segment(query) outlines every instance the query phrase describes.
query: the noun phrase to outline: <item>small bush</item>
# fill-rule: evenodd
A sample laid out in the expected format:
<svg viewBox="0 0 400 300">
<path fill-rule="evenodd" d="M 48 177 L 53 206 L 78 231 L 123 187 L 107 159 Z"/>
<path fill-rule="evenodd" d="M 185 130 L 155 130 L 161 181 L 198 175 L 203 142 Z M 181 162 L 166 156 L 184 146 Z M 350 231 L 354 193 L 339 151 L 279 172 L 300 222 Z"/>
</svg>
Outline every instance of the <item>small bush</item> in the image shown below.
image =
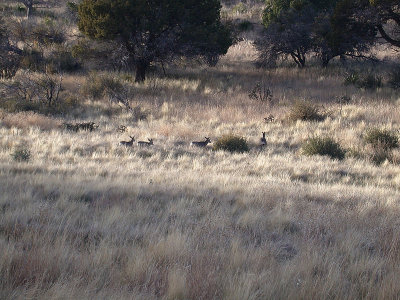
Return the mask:
<svg viewBox="0 0 400 300">
<path fill-rule="evenodd" d="M 272 92 L 269 87 L 268 88 L 264 82 L 257 82 L 255 86 L 253 88 L 248 94 L 250 99 L 253 100 L 262 102 L 266 102 L 270 104 L 272 103 L 272 99 L 273 97 Z"/>
<path fill-rule="evenodd" d="M 332 138 L 327 137 L 323 138 L 319 137 L 309 138 L 303 145 L 302 148 L 303 154 L 308 156 L 317 155 L 328 156 L 333 159 L 337 159 L 342 160 L 345 156 L 345 150 L 341 147 L 339 143 L 335 142 Z"/>
<path fill-rule="evenodd" d="M 297 101 L 291 108 L 289 113 L 288 118 L 291 121 L 295 121 L 299 120 L 306 121 L 323 121 L 326 117 L 326 115 L 320 111 L 320 109 L 315 105 L 307 101 Z"/>
<path fill-rule="evenodd" d="M 23 53 L 22 58 L 20 62 L 20 67 L 23 69 L 29 70 L 34 72 L 37 71 L 41 71 L 43 70 L 44 60 L 43 55 L 41 52 L 34 50 L 25 50 Z"/>
<path fill-rule="evenodd" d="M 364 137 L 364 141 L 368 144 L 370 144 L 373 148 L 377 149 L 381 149 L 385 151 L 395 148 L 397 148 L 399 145 L 398 137 L 392 132 L 388 130 L 386 130 L 375 128 L 371 128 L 373 129 L 369 129 Z"/>
<path fill-rule="evenodd" d="M 383 148 L 384 147 L 380 147 L 378 148 L 374 148 L 372 152 L 372 153 L 369 154 L 369 157 L 370 161 L 377 165 L 379 165 L 386 161 L 387 160 L 391 161 L 392 159 L 392 155 L 391 151 L 388 150 Z"/>
<path fill-rule="evenodd" d="M 348 86 L 349 85 L 357 85 L 357 84 L 359 80 L 359 74 L 357 72 L 353 71 L 353 72 L 346 73 L 344 81 L 344 85 Z"/>
<path fill-rule="evenodd" d="M 353 85 L 361 89 L 374 90 L 375 90 L 382 87 L 383 86 L 382 81 L 382 77 L 378 75 L 371 73 L 361 75 L 357 72 L 356 71 L 352 71 L 352 72 L 347 73 L 344 80 L 344 85 Z"/>
<path fill-rule="evenodd" d="M 31 153 L 30 150 L 22 146 L 18 147 L 17 147 L 13 153 L 10 155 L 13 157 L 14 161 L 21 162 L 25 162 L 29 161 L 31 157 Z"/>
<path fill-rule="evenodd" d="M 52 71 L 50 72 L 54 73 L 58 71 L 63 71 L 70 72 L 78 70 L 80 67 L 80 65 L 77 60 L 72 55 L 71 51 L 70 51 L 66 48 L 62 47 L 58 47 L 51 55 L 48 60 L 47 67 L 47 71 Z"/>
<path fill-rule="evenodd" d="M 249 151 L 249 147 L 245 138 L 239 136 L 231 135 L 225 135 L 218 139 L 214 145 L 213 149 L 216 150 L 222 150 L 232 152 L 237 152 L 241 153 Z"/>
<path fill-rule="evenodd" d="M 118 93 L 123 90 L 123 86 L 121 82 L 116 78 L 112 76 L 106 75 L 105 74 L 101 75 L 96 73 L 91 73 L 88 77 L 85 83 L 82 87 L 81 91 L 83 95 L 89 97 L 93 99 L 100 99 L 112 93 Z"/>
<path fill-rule="evenodd" d="M 392 71 L 389 75 L 389 82 L 388 82 L 390 87 L 394 89 L 400 89 L 400 67 L 398 67 Z"/>
<path fill-rule="evenodd" d="M 359 79 L 356 85 L 358 88 L 371 90 L 375 90 L 382 87 L 382 77 L 378 75 L 370 74 L 368 74 Z"/>
</svg>

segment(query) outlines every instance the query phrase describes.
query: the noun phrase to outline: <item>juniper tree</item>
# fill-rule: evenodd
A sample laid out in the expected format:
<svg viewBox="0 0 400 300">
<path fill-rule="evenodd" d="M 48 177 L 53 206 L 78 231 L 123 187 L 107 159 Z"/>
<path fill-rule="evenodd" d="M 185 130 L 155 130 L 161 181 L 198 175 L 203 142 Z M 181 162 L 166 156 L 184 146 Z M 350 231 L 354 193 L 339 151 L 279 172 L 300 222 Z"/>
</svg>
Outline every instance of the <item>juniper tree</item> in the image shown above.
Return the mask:
<svg viewBox="0 0 400 300">
<path fill-rule="evenodd" d="M 136 69 L 136 81 L 141 82 L 145 80 L 146 72 L 151 63 L 158 61 L 169 61 L 176 57 L 202 57 L 210 64 L 215 64 L 221 54 L 225 54 L 232 43 L 232 39 L 229 28 L 222 23 L 220 17 L 221 6 L 219 0 L 84 0 L 79 6 L 79 29 L 90 38 L 116 41 L 125 47 L 129 54 L 130 62 Z"/>
</svg>

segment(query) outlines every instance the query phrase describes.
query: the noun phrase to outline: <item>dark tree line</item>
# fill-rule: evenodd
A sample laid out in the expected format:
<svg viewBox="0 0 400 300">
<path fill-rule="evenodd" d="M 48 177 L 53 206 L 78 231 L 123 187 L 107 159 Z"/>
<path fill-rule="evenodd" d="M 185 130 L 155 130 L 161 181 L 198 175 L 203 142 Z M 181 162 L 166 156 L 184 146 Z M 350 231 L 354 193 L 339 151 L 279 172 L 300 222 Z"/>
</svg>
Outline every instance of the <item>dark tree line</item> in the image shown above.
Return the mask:
<svg viewBox="0 0 400 300">
<path fill-rule="evenodd" d="M 368 51 L 376 42 L 379 35 L 393 46 L 400 47 L 400 9 L 399 1 L 393 0 L 266 0 L 266 7 L 263 14 L 263 23 L 265 27 L 264 36 L 256 41 L 255 45 L 260 53 L 258 62 L 260 66 L 273 66 L 280 57 L 290 57 L 300 67 L 305 66 L 307 54 L 311 53 L 320 58 L 322 66 L 327 66 L 334 57 L 346 57 L 367 58 Z"/>
</svg>

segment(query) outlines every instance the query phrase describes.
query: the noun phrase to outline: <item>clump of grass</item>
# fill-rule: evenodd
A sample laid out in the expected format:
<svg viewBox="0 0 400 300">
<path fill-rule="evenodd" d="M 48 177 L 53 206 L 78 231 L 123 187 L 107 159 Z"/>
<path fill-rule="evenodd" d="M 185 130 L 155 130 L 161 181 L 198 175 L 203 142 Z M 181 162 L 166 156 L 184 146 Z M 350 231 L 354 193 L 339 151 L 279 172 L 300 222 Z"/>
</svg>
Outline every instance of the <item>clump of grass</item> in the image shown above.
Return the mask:
<svg viewBox="0 0 400 300">
<path fill-rule="evenodd" d="M 364 141 L 368 144 L 370 144 L 373 148 L 377 149 L 390 150 L 398 147 L 399 145 L 398 137 L 392 132 L 388 130 L 376 128 L 372 128 L 367 131 L 367 132 L 364 137 Z"/>
<path fill-rule="evenodd" d="M 345 150 L 341 147 L 342 146 L 330 137 L 314 137 L 309 139 L 303 144 L 302 148 L 303 154 L 308 156 L 317 155 L 328 156 L 333 159 L 337 159 L 342 160 L 345 156 Z"/>
<path fill-rule="evenodd" d="M 306 121 L 322 121 L 326 118 L 326 114 L 320 111 L 319 107 L 307 101 L 297 101 L 291 108 L 288 117 L 289 121 L 295 121 L 299 120 Z"/>
<path fill-rule="evenodd" d="M 245 138 L 231 134 L 229 135 L 225 135 L 218 139 L 215 143 L 213 147 L 214 150 L 221 150 L 228 151 L 232 153 L 235 152 L 242 153 L 247 152 L 249 151 L 249 147 Z"/>
<path fill-rule="evenodd" d="M 21 162 L 27 162 L 29 161 L 31 157 L 31 153 L 29 149 L 25 146 L 18 146 L 11 155 L 14 160 L 14 161 Z"/>
<path fill-rule="evenodd" d="M 372 150 L 369 155 L 369 159 L 374 163 L 379 165 L 380 164 L 387 160 L 392 160 L 392 150 L 399 146 L 398 136 L 397 138 L 396 134 L 388 130 L 376 128 L 370 128 L 366 133 L 364 137 L 364 141 L 372 147 Z"/>
</svg>

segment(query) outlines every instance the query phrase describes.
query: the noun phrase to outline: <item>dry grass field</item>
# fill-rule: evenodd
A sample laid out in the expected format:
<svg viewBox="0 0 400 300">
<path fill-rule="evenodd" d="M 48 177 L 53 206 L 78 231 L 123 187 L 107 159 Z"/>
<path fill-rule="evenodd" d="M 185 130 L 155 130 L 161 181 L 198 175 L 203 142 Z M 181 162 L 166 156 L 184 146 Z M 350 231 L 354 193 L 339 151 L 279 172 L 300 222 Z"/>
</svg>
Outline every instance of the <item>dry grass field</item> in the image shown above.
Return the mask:
<svg viewBox="0 0 400 300">
<path fill-rule="evenodd" d="M 395 299 L 400 297 L 400 150 L 394 150 L 392 157 L 378 165 L 368 158 L 369 149 L 362 139 L 369 128 L 384 128 L 397 133 L 400 129 L 400 94 L 387 87 L 371 91 L 343 85 L 346 68 L 337 63 L 324 70 L 313 64 L 303 70 L 283 66 L 270 71 L 256 69 L 252 62 L 256 56 L 250 40 L 234 45 L 216 68 L 194 67 L 167 69 L 167 75 L 151 74 L 144 84 L 133 84 L 127 75 L 115 73 L 133 92 L 132 106 L 139 107 L 144 116 L 142 121 L 106 99 L 94 101 L 86 100 L 78 111 L 63 118 L 25 112 L 13 113 L 0 110 L 0 299 Z M 304 156 L 300 147 L 306 139 L 314 136 L 332 137 L 348 150 L 345 160 L 333 160 L 325 156 Z M 214 142 L 226 133 L 245 137 L 250 147 L 250 152 L 234 153 L 212 150 L 212 144 L 203 149 L 190 147 L 190 142 L 208 137 Z M 297 100 L 309 100 L 330 113 L 323 122 L 287 121 L 287 113 Z M 271 88 L 274 105 L 250 99 L 248 94 L 258 81 Z M 64 75 L 63 87 L 71 93 L 79 93 L 87 74 Z M 100 127 L 93 131 L 68 132 L 61 124 L 93 121 Z M 155 139 L 152 147 L 121 147 L 120 141 L 128 141 L 130 135 L 139 140 Z M 387 63 L 369 66 L 383 74 L 392 66 Z M 30 156 L 18 161 L 15 156 L 19 149 L 29 150 Z M 267 146 L 261 150 L 258 145 L 262 132 L 266 132 Z M 343 96 L 351 97 L 350 103 L 341 105 L 335 100 Z M 272 114 L 276 121 L 268 123 L 263 120 Z M 118 132 L 119 125 L 126 126 L 127 132 Z"/>
</svg>

